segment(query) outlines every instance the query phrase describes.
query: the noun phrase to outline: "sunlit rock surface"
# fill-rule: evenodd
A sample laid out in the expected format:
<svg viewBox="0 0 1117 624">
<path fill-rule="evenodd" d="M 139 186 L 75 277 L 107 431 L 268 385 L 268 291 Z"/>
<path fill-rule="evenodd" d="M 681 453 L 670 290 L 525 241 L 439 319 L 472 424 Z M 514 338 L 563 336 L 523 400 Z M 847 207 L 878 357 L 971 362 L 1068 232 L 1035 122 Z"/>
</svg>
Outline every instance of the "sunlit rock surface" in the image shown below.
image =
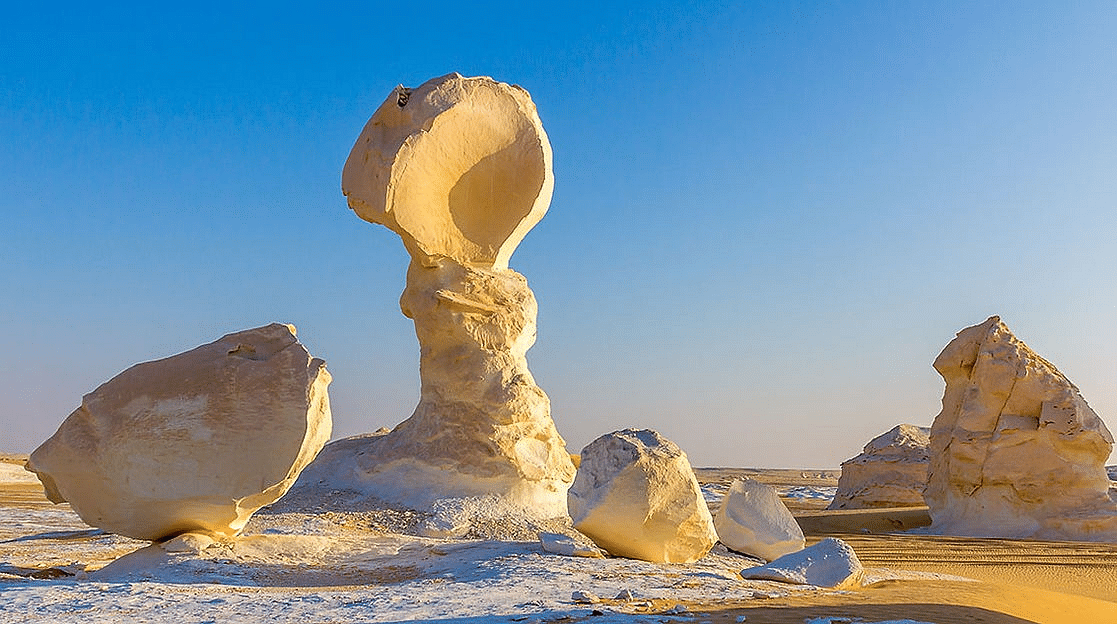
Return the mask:
<svg viewBox="0 0 1117 624">
<path fill-rule="evenodd" d="M 424 510 L 447 498 L 495 496 L 524 512 L 550 517 L 566 515 L 566 493 L 576 471 L 552 420 L 548 397 L 536 384 L 527 366 L 526 351 L 535 343 L 537 303 L 524 277 L 506 266 L 518 243 L 547 210 L 553 187 L 551 149 L 531 99 L 525 90 L 484 77 L 468 78 L 449 73 L 413 89 L 397 87 L 369 120 L 346 162 L 341 182 L 351 208 L 363 219 L 384 225 L 398 234 L 412 258 L 401 303 L 402 312 L 414 321 L 420 348 L 421 397 L 413 415 L 384 436 L 362 436 L 331 445 L 301 483 L 298 492 L 315 488 L 360 492 L 388 502 Z"/>
<path fill-rule="evenodd" d="M 739 552 L 756 556 L 769 561 L 789 553 L 800 550 L 805 546 L 804 534 L 791 513 L 781 500 L 775 489 L 768 485 L 752 479 L 739 479 L 732 483 L 714 520 L 714 525 L 719 540 L 727 547 Z"/>
<path fill-rule="evenodd" d="M 295 336 L 294 326 L 274 324 L 236 333 L 178 355 L 132 366 L 84 397 L 81 406 L 66 419 L 55 434 L 32 453 L 27 469 L 37 473 L 51 501 L 68 502 L 86 524 L 125 536 L 154 540 L 188 532 L 235 536 L 255 510 L 280 498 L 330 437 L 331 419 L 327 390 L 331 378 L 323 360 L 312 357 Z"/>
<path fill-rule="evenodd" d="M 962 330 L 937 358 L 934 365 L 946 382 L 942 412 L 934 419 L 930 439 L 931 466 L 925 497 L 933 519 L 932 530 L 944 534 L 1068 540 L 1117 541 L 1117 504 L 1109 497 L 1109 481 L 1104 465 L 1114 441 L 1106 426 L 1065 376 L 1014 336 L 997 316 L 982 323 Z"/>
<path fill-rule="evenodd" d="M 384 225 L 399 234 L 413 258 L 445 257 L 462 264 L 505 270 L 516 246 L 547 211 L 553 191 L 552 151 L 533 102 L 526 90 L 485 77 L 465 77 L 455 73 L 429 80 L 415 89 L 397 87 L 366 124 L 343 169 L 342 186 L 350 206 L 362 219 Z"/>
<path fill-rule="evenodd" d="M 654 431 L 629 429 L 604 435 L 583 448 L 576 479 L 569 492 L 569 511 L 575 527 L 612 555 L 664 563 L 680 563 L 693 562 L 705 555 L 717 540 L 712 518 L 685 453 L 675 444 Z"/>
<path fill-rule="evenodd" d="M 929 460 L 930 428 L 907 424 L 901 424 L 870 441 L 859 455 L 842 463 L 842 470 L 836 494 L 828 509 L 849 509 L 924 506 L 923 492 L 926 485 Z"/>
</svg>

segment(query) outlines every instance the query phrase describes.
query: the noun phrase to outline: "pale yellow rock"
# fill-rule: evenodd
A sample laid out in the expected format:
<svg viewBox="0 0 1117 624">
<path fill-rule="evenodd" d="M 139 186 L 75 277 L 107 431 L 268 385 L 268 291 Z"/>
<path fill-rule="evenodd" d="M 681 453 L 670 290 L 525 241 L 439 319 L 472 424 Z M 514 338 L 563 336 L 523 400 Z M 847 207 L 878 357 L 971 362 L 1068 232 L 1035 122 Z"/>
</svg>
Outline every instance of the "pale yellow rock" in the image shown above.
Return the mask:
<svg viewBox="0 0 1117 624">
<path fill-rule="evenodd" d="M 397 87 L 366 124 L 343 169 L 342 187 L 351 208 L 363 219 L 386 226 L 399 234 L 413 258 L 444 256 L 462 264 L 504 269 L 517 245 L 546 212 L 553 192 L 552 151 L 533 102 L 524 89 L 485 77 L 465 77 L 455 73 L 429 80 L 415 89 Z"/>
<path fill-rule="evenodd" d="M 996 316 L 960 332 L 933 364 L 946 381 L 942 412 L 935 418 L 930 437 L 930 471 L 925 497 L 933 520 L 932 531 L 956 535 L 1117 542 L 1117 504 L 1109 496 L 1109 481 L 1104 467 L 1114 440 L 1103 422 L 1080 395 L 1077 388 L 1051 364 L 1020 342 Z"/>
<path fill-rule="evenodd" d="M 718 539 L 712 518 L 686 455 L 679 447 L 655 431 L 630 429 L 603 435 L 583 449 L 576 479 L 568 494 L 569 512 L 576 528 L 612 555 L 662 563 L 691 563 L 703 557 Z"/>
<path fill-rule="evenodd" d="M 836 494 L 828 509 L 851 509 L 919 506 L 924 505 L 923 492 L 926 485 L 929 461 L 928 454 L 930 428 L 907 424 L 901 424 L 870 441 L 864 448 L 861 454 L 843 463 Z"/>
<path fill-rule="evenodd" d="M 322 359 L 313 358 L 295 337 L 294 326 L 275 324 L 235 333 L 176 356 L 132 366 L 84 397 L 81 406 L 65 420 L 56 433 L 32 453 L 27 469 L 37 473 L 51 501 L 68 503 L 88 525 L 133 538 L 155 540 L 190 532 L 232 537 L 242 528 L 254 511 L 279 499 L 328 440 L 332 426 L 327 389 L 331 379 Z"/>
<path fill-rule="evenodd" d="M 412 416 L 387 434 L 342 441 L 330 447 L 304 480 L 309 488 L 357 491 L 387 501 L 430 511 L 439 499 L 494 496 L 513 506 L 539 516 L 566 516 L 566 493 L 576 471 L 551 418 L 549 400 L 528 371 L 526 352 L 535 342 L 537 303 L 523 276 L 507 268 L 508 259 L 522 238 L 547 210 L 552 192 L 551 150 L 532 101 L 525 90 L 484 77 L 468 78 L 452 74 L 431 80 L 414 89 L 397 88 L 371 118 L 349 156 L 343 174 L 343 189 L 353 210 L 364 219 L 387 226 L 399 234 L 412 257 L 400 308 L 414 323 L 421 350 L 421 398 Z"/>
</svg>

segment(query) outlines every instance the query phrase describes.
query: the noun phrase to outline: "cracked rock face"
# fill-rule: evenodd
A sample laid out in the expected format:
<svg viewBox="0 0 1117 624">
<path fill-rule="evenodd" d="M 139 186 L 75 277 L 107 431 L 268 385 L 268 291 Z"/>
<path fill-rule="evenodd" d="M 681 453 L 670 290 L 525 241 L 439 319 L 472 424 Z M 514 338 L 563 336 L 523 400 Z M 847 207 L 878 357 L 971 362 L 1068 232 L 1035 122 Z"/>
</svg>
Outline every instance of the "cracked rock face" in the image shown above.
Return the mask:
<svg viewBox="0 0 1117 624">
<path fill-rule="evenodd" d="M 1014 336 L 997 316 L 960 332 L 933 364 L 946 381 L 942 412 L 935 418 L 930 437 L 930 471 L 925 498 L 931 512 L 934 532 L 957 535 L 1117 542 L 1117 504 L 1111 499 L 1104 465 L 1114 441 L 1106 426 L 1065 376 Z"/>
<path fill-rule="evenodd" d="M 827 509 L 849 509 L 921 506 L 925 504 L 923 494 L 926 485 L 929 460 L 928 454 L 930 428 L 907 424 L 902 424 L 875 438 L 866 445 L 860 455 L 842 463 L 842 470 L 835 498 Z"/>
<path fill-rule="evenodd" d="M 39 476 L 51 501 L 68 503 L 88 525 L 138 539 L 157 540 L 192 531 L 226 538 L 239 532 L 254 511 L 279 499 L 322 448 L 332 432 L 327 387 L 331 380 L 323 360 L 312 357 L 296 338 L 292 325 L 275 324 L 231 334 L 179 355 L 132 366 L 84 397 L 81 406 L 65 420 L 56 433 L 32 453 L 27 468 Z"/>
</svg>

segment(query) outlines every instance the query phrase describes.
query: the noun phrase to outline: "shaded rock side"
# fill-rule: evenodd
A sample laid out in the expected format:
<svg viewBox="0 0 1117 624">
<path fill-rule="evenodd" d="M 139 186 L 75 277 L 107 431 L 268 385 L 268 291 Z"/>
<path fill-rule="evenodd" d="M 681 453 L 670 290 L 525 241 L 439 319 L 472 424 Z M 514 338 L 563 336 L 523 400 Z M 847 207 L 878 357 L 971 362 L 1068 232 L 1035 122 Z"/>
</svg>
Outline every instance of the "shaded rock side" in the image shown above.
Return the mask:
<svg viewBox="0 0 1117 624">
<path fill-rule="evenodd" d="M 997 316 L 960 332 L 933 363 L 946 382 L 942 412 L 935 418 L 930 437 L 930 471 L 925 496 L 932 518 L 932 532 L 955 535 L 1098 541 L 1117 541 L 1117 505 L 1109 494 L 1109 482 L 1104 465 L 1114 444 L 1110 432 L 1068 379 L 1053 366 L 1017 339 Z"/>
<path fill-rule="evenodd" d="M 742 479 L 732 483 L 714 520 L 714 524 L 719 540 L 730 549 L 769 561 L 789 553 L 801 550 L 805 544 L 804 534 L 791 513 L 780 499 L 775 489 L 770 486 L 751 479 Z"/>
<path fill-rule="evenodd" d="M 230 537 L 241 529 L 254 511 L 281 498 L 328 440 L 332 428 L 327 389 L 331 379 L 323 360 L 312 357 L 296 339 L 293 325 L 275 324 L 231 334 L 182 354 L 130 367 L 83 398 L 82 405 L 65 420 L 56 433 L 33 452 L 27 467 L 40 477 L 50 501 L 68 503 L 88 525 L 133 538 L 155 540 L 191 531 Z"/>
<path fill-rule="evenodd" d="M 926 485 L 929 461 L 930 428 L 907 424 L 901 424 L 868 442 L 861 454 L 843 463 L 836 494 L 828 509 L 849 509 L 924 506 L 923 492 Z"/>
<path fill-rule="evenodd" d="M 604 435 L 584 448 L 575 481 L 568 494 L 569 511 L 575 527 L 612 555 L 662 563 L 689 563 L 702 558 L 717 541 L 713 521 L 685 452 L 655 431 L 629 429 Z"/>
</svg>

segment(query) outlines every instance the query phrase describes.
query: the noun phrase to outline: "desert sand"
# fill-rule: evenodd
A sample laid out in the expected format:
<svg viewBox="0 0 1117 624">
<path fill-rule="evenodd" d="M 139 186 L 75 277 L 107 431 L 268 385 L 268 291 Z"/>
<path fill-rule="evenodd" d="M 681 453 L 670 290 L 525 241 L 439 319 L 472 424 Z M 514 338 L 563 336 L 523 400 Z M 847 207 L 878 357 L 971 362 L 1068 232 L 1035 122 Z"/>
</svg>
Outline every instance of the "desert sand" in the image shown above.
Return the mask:
<svg viewBox="0 0 1117 624">
<path fill-rule="evenodd" d="M 0 472 L 0 622 L 276 622 L 400 622 L 449 621 L 461 624 L 500 622 L 729 622 L 816 623 L 862 621 L 1040 623 L 1117 621 L 1117 545 L 1110 544 L 943 537 L 918 533 L 930 521 L 925 508 L 824 511 L 836 485 L 837 471 L 770 470 L 721 468 L 695 470 L 713 510 L 734 477 L 747 476 L 774 485 L 800 522 L 810 544 L 834 535 L 851 543 L 868 572 L 864 588 L 837 591 L 741 579 L 735 573 L 756 561 L 718 547 L 695 564 L 654 564 L 630 560 L 566 557 L 543 552 L 537 541 L 421 538 L 392 532 L 406 512 L 294 514 L 259 512 L 235 543 L 213 546 L 200 553 L 170 553 L 147 543 L 90 529 L 65 505 L 49 504 L 34 476 L 21 470 L 22 456 L 4 456 Z M 580 590 L 601 597 L 599 602 L 575 602 L 571 596 Z"/>
</svg>

